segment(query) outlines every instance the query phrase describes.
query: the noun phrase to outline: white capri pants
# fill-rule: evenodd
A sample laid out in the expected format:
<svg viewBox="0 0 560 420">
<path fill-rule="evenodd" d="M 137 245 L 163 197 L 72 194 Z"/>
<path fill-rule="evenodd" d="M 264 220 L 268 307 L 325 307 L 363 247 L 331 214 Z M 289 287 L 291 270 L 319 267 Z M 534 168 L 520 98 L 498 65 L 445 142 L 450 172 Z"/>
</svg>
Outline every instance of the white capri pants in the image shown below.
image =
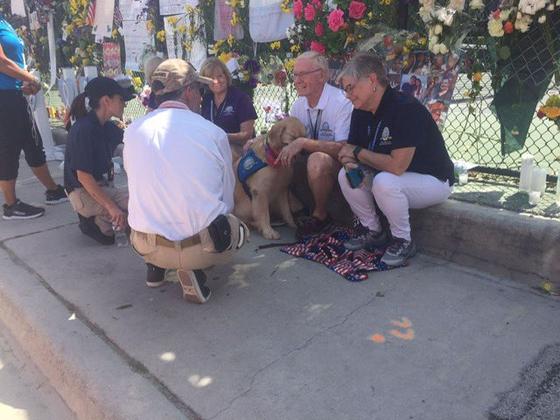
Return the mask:
<svg viewBox="0 0 560 420">
<path fill-rule="evenodd" d="M 442 203 L 448 198 L 454 188 L 447 181 L 443 182 L 433 176 L 411 172 L 406 172 L 399 176 L 386 172 L 381 172 L 374 176 L 372 173 L 368 173 L 361 188 L 352 189 L 347 181 L 344 168 L 342 168 L 338 178 L 341 189 L 354 214 L 358 217 L 362 225 L 378 233 L 381 229 L 380 221 L 375 209 L 374 199 L 388 220 L 393 237 L 411 240 L 411 232 L 409 220 L 409 208 L 418 209 Z"/>
</svg>

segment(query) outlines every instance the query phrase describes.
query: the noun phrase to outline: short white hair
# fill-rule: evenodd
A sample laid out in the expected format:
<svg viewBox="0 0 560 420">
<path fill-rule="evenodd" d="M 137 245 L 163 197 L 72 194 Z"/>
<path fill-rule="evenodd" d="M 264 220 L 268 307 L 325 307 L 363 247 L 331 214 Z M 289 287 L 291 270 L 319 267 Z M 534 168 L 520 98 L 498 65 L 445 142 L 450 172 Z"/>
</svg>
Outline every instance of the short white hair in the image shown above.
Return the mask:
<svg viewBox="0 0 560 420">
<path fill-rule="evenodd" d="M 313 60 L 318 67 L 319 69 L 328 71 L 329 70 L 328 61 L 326 57 L 322 54 L 318 52 L 314 51 L 307 51 L 298 56 L 297 59 L 308 59 Z"/>
<path fill-rule="evenodd" d="M 151 86 L 151 79 L 154 72 L 161 62 L 165 61 L 162 57 L 155 55 L 156 56 L 151 56 L 146 59 L 143 64 L 143 67 L 145 75 L 145 83 Z"/>
</svg>

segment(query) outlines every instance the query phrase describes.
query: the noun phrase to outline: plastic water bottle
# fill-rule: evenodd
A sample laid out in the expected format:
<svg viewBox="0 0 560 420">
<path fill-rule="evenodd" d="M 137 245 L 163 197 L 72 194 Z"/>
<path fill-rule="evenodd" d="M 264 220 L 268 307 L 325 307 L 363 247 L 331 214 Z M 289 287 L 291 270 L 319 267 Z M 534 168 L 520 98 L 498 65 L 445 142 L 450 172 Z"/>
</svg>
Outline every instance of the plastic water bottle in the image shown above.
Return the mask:
<svg viewBox="0 0 560 420">
<path fill-rule="evenodd" d="M 115 238 L 115 243 L 117 247 L 124 247 L 128 246 L 128 238 L 124 229 L 117 225 L 113 225 L 114 236 Z"/>
</svg>

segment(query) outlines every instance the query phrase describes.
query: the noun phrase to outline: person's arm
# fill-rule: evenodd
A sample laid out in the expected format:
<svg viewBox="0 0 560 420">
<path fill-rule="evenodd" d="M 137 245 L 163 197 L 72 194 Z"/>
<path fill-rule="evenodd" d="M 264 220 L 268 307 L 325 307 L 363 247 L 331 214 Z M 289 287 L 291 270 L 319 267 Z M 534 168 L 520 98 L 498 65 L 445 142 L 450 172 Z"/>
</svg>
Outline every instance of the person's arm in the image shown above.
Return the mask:
<svg viewBox="0 0 560 420">
<path fill-rule="evenodd" d="M 223 172 L 222 176 L 223 188 L 223 194 L 222 201 L 226 204 L 228 212 L 232 212 L 234 205 L 234 196 L 235 180 L 236 178 L 233 170 L 232 159 L 232 154 L 230 146 L 226 136 L 224 135 L 223 139 L 219 138 L 217 142 L 221 157 L 221 165 L 223 165 Z"/>
<path fill-rule="evenodd" d="M 5 55 L 4 50 L 0 44 L 0 72 L 10 77 L 23 81 L 22 92 L 27 95 L 35 95 L 40 89 L 40 85 L 37 77 L 23 69 L 16 63 Z"/>
<path fill-rule="evenodd" d="M 252 139 L 254 131 L 254 126 L 255 120 L 249 120 L 240 124 L 240 132 L 236 133 L 229 133 L 227 134 L 229 142 L 238 145 L 245 145 L 248 140 Z"/>
<path fill-rule="evenodd" d="M 389 172 L 398 175 L 402 175 L 409 167 L 415 153 L 416 147 L 407 147 L 393 150 L 390 155 L 373 152 L 362 148 L 357 155 L 358 161 L 363 163 L 380 171 Z M 338 156 L 341 163 L 345 166 L 350 163 L 357 163 L 355 158 L 354 151 L 357 147 L 353 145 L 345 145 L 340 151 Z"/>
<path fill-rule="evenodd" d="M 76 170 L 78 180 L 92 197 L 110 213 L 112 224 L 119 226 L 123 229 L 127 226 L 126 214 L 108 197 L 91 174 L 78 170 Z"/>
<path fill-rule="evenodd" d="M 334 158 L 337 159 L 338 154 L 346 143 L 346 141 L 323 141 L 300 137 L 283 148 L 274 164 L 280 164 L 285 167 L 289 167 L 292 165 L 293 161 L 298 154 L 303 151 L 306 151 L 310 153 L 321 152 L 328 154 Z"/>
</svg>

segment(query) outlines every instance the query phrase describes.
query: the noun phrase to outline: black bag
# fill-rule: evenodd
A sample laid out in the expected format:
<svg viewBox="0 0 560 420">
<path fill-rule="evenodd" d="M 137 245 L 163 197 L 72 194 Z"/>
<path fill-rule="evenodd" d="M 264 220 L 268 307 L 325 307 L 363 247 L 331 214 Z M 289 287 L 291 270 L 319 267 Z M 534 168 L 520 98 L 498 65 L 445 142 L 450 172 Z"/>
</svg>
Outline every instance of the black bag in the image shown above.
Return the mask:
<svg viewBox="0 0 560 420">
<path fill-rule="evenodd" d="M 220 214 L 208 227 L 208 232 L 211 238 L 215 248 L 216 252 L 220 253 L 226 250 L 230 247 L 231 243 L 231 227 L 228 220 L 226 216 Z"/>
</svg>

